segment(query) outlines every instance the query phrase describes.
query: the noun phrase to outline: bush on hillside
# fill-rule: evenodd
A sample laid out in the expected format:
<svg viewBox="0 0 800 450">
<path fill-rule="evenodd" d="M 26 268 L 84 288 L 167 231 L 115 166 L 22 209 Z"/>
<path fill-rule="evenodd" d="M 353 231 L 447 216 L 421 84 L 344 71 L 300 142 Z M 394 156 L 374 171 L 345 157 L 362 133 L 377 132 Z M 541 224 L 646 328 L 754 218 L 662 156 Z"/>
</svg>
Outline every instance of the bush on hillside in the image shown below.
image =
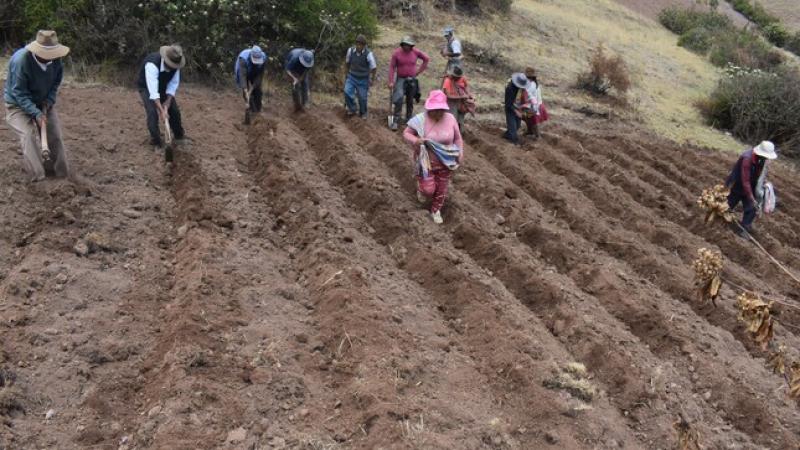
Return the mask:
<svg viewBox="0 0 800 450">
<path fill-rule="evenodd" d="M 678 45 L 702 55 L 706 55 L 712 47 L 713 41 L 714 33 L 705 27 L 695 27 L 679 36 Z"/>
<path fill-rule="evenodd" d="M 751 21 L 761 27 L 764 27 L 773 23 L 780 22 L 779 18 L 776 17 L 767 12 L 765 8 L 761 4 L 754 0 L 729 0 L 729 2 L 735 10 L 739 12 Z"/>
<path fill-rule="evenodd" d="M 594 50 L 588 59 L 589 67 L 588 71 L 583 73 L 578 76 L 578 84 L 581 88 L 585 89 L 594 94 L 601 95 L 606 95 L 612 90 L 624 95 L 628 91 L 631 86 L 631 82 L 629 72 L 627 65 L 620 55 L 616 55 L 612 56 L 607 54 L 603 46 L 599 45 Z"/>
<path fill-rule="evenodd" d="M 785 47 L 791 36 L 788 30 L 780 23 L 777 22 L 764 26 L 761 30 L 764 37 L 770 42 L 776 46 L 781 47 Z"/>
<path fill-rule="evenodd" d="M 715 40 L 709 55 L 710 62 L 719 67 L 726 67 L 729 63 L 736 66 L 757 69 L 768 69 L 775 68 L 784 62 L 784 56 L 756 34 L 745 30 L 738 30 L 733 32 L 718 34 Z"/>
<path fill-rule="evenodd" d="M 789 36 L 785 45 L 785 47 L 787 50 L 799 55 L 800 55 L 800 31 L 799 31 Z"/>
<path fill-rule="evenodd" d="M 58 31 L 62 41 L 73 48 L 72 58 L 97 63 L 110 59 L 124 65 L 137 65 L 143 55 L 167 43 L 178 42 L 185 47 L 188 71 L 206 74 L 229 72 L 236 54 L 243 48 L 257 42 L 267 48 L 276 66 L 282 62 L 284 52 L 293 46 L 317 48 L 318 62 L 339 64 L 345 51 L 359 32 L 373 38 L 377 33 L 377 20 L 374 7 L 369 0 L 308 0 L 300 2 L 277 0 L 226 1 L 215 0 L 22 0 L 26 11 L 35 9 L 41 20 L 29 23 L 29 29 L 52 27 Z"/>
<path fill-rule="evenodd" d="M 742 68 L 731 65 L 726 69 L 726 73 L 710 96 L 697 104 L 703 115 L 712 126 L 731 131 L 737 137 L 748 142 L 757 142 L 767 139 L 772 140 L 797 156 L 797 151 L 800 144 L 800 71 L 785 68 L 772 72 Z"/>
<path fill-rule="evenodd" d="M 676 7 L 668 7 L 661 11 L 659 18 L 660 23 L 675 34 L 681 35 L 695 28 L 701 27 L 711 31 L 734 29 L 733 23 L 729 17 L 715 11 L 701 11 Z"/>
</svg>

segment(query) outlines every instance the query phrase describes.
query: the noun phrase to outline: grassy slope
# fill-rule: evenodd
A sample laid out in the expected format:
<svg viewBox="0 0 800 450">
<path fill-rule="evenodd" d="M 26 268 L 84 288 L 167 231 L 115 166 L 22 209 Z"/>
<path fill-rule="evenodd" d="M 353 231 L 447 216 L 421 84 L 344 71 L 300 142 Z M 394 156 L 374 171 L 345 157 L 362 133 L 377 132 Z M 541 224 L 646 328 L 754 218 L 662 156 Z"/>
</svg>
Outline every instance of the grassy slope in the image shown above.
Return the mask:
<svg viewBox="0 0 800 450">
<path fill-rule="evenodd" d="M 797 0 L 759 0 L 765 7 L 768 11 L 781 18 L 781 19 L 791 30 L 800 30 L 800 2 Z"/>
<path fill-rule="evenodd" d="M 624 56 L 633 73 L 635 86 L 630 95 L 634 110 L 633 115 L 659 134 L 683 142 L 687 141 L 718 148 L 739 148 L 733 139 L 704 125 L 692 103 L 713 88 L 718 72 L 704 59 L 676 46 L 677 37 L 652 20 L 635 13 L 611 0 L 515 0 L 512 17 L 492 20 L 465 19 L 456 24 L 460 36 L 465 41 L 500 50 L 512 64 L 520 69 L 531 64 L 538 68 L 544 87 L 545 100 L 556 106 L 553 111 L 566 117 L 571 114 L 561 106 L 574 110 L 577 105 L 589 104 L 596 108 L 606 108 L 573 88 L 577 74 L 585 69 L 587 57 L 593 47 L 602 42 L 607 48 Z M 436 74 L 442 70 L 444 63 L 437 51 L 442 42 L 439 32 L 447 17 L 431 13 L 428 22 L 416 27 L 425 31 L 413 33 L 418 40 L 419 47 L 432 55 Z M 495 105 L 501 102 L 504 79 L 486 77 L 473 71 L 470 75 L 481 105 Z M 383 26 L 380 40 L 374 47 L 384 69 L 390 51 L 404 33 L 412 33 L 412 29 L 400 29 L 396 23 Z M 433 88 L 437 82 L 432 75 L 422 80 L 424 89 Z"/>
</svg>

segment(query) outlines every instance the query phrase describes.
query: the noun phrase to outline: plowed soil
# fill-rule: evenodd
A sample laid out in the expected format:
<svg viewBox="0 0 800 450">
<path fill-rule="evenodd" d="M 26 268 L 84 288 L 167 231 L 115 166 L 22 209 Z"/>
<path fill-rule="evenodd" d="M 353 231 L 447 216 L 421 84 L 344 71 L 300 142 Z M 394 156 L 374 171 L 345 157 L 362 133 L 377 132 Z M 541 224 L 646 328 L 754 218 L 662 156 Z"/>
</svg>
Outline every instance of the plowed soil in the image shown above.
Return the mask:
<svg viewBox="0 0 800 450">
<path fill-rule="evenodd" d="M 26 184 L 14 135 L 1 124 L 0 140 L 0 448 L 196 449 L 201 448 L 387 448 L 498 449 L 583 448 L 668 449 L 678 442 L 673 424 L 683 414 L 707 449 L 797 448 L 800 443 L 800 415 L 782 377 L 773 374 L 737 317 L 733 284 L 726 283 L 718 307 L 696 301 L 690 265 L 699 247 L 720 248 L 726 257 L 725 280 L 763 292 L 791 306 L 775 305 L 777 337 L 797 359 L 800 296 L 796 285 L 759 250 L 721 225 L 705 227 L 694 204 L 699 192 L 723 179 L 735 155 L 676 145 L 629 126 L 600 121 L 547 125 L 543 139 L 517 148 L 500 139 L 496 125 L 472 125 L 466 135 L 467 163 L 457 172 L 441 226 L 434 225 L 415 198 L 408 148 L 399 135 L 386 129 L 381 110 L 365 122 L 325 108 L 314 114 L 295 114 L 278 98 L 248 128 L 240 124 L 244 114 L 234 95 L 187 86 L 180 99 L 190 143 L 180 147 L 171 170 L 147 147 L 139 96 L 125 89 L 78 87 L 63 88 L 59 103 L 66 140 L 79 180 Z M 777 214 L 759 221 L 758 238 L 773 255 L 791 267 L 800 267 L 800 195 L 794 170 L 779 164 L 771 172 L 782 202 Z M 92 253 L 80 257 L 72 247 L 88 239 Z"/>
</svg>

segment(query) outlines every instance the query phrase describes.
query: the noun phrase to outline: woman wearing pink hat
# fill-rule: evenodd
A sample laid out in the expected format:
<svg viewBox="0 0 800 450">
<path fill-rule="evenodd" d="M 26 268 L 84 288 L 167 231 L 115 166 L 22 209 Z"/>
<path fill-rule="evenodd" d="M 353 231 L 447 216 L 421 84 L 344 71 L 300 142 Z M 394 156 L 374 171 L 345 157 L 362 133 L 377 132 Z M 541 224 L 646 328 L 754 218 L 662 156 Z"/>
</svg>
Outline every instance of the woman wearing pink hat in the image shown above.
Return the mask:
<svg viewBox="0 0 800 450">
<path fill-rule="evenodd" d="M 406 141 L 412 145 L 415 175 L 417 175 L 419 182 L 417 198 L 423 204 L 428 198 L 432 198 L 430 211 L 433 221 L 438 224 L 444 223 L 440 212 L 447 196 L 449 181 L 453 170 L 457 169 L 464 160 L 463 141 L 456 118 L 450 113 L 446 94 L 439 89 L 430 92 L 425 104 L 426 111 L 415 116 L 408 123 L 403 135 Z"/>
</svg>

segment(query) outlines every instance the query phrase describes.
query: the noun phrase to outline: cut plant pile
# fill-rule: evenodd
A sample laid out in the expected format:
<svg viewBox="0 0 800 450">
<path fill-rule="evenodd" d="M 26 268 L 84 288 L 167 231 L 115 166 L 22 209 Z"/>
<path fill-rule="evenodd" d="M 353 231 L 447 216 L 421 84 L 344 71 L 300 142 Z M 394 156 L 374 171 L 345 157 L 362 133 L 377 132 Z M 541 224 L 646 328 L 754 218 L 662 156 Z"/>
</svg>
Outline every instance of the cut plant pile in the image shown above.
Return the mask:
<svg viewBox="0 0 800 450">
<path fill-rule="evenodd" d="M 800 393 L 799 323 L 797 286 L 760 250 L 722 226 L 708 226 L 696 217 L 697 193 L 723 179 L 736 156 L 673 144 L 627 124 L 590 119 L 547 126 L 541 139 L 518 148 L 504 143 L 495 126 L 470 124 L 465 165 L 457 171 L 441 227 L 416 202 L 405 141 L 385 127 L 386 111 L 376 107 L 368 120 L 347 120 L 340 111 L 321 107 L 312 115 L 289 113 L 289 99 L 276 94 L 249 128 L 242 126 L 241 104 L 234 92 L 223 94 L 188 84 L 180 95 L 190 145 L 178 148 L 174 172 L 166 172 L 148 146 L 136 92 L 102 87 L 65 87 L 58 101 L 67 145 L 82 181 L 25 184 L 14 135 L 0 123 L 0 342 L 0 448 L 643 448 L 798 448 L 800 410 L 786 395 Z M 769 173 L 780 192 L 782 207 L 760 224 L 759 242 L 776 258 L 792 267 L 800 267 L 800 195 L 795 173 L 778 162 Z M 717 277 L 722 267 L 716 251 L 724 256 L 724 283 L 717 293 L 717 308 L 698 300 L 694 276 Z M 741 304 L 744 323 L 739 321 L 733 284 L 770 295 Z M 774 333 L 771 350 L 785 353 L 772 359 L 760 349 Z M 704 263 L 693 268 L 700 247 Z M 672 427 L 679 416 L 687 426 Z"/>
</svg>

